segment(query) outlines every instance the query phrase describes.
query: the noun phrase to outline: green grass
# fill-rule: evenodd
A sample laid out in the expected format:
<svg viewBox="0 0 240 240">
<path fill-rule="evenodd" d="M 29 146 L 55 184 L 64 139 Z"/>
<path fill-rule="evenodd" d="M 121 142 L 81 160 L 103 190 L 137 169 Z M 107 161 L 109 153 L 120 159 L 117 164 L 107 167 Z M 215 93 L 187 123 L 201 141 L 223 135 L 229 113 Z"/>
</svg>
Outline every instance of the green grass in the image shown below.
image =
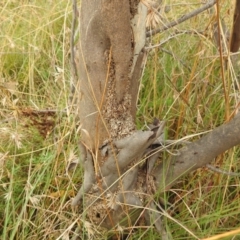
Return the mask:
<svg viewBox="0 0 240 240">
<path fill-rule="evenodd" d="M 79 214 L 70 207 L 70 198 L 75 194 L 81 183 L 83 171 L 79 168 L 74 172 L 66 172 L 70 162 L 77 159 L 78 149 L 77 144 L 79 140 L 74 113 L 66 111 L 70 89 L 70 75 L 69 58 L 71 18 L 71 1 L 46 1 L 42 0 L 28 1 L 7 0 L 0 4 L 0 93 L 1 97 L 0 108 L 0 239 L 6 240 L 49 239 L 67 239 L 71 234 L 70 226 L 75 222 L 80 225 Z M 142 81 L 138 110 L 137 124 L 139 128 L 152 121 L 153 117 L 167 120 L 168 131 L 166 134 L 169 139 L 177 139 L 186 136 L 195 135 L 190 140 L 197 138 L 199 134 L 222 124 L 226 119 L 226 113 L 231 114 L 236 106 L 236 91 L 231 71 L 225 70 L 226 88 L 222 86 L 221 65 L 216 48 L 210 36 L 183 34 L 169 40 L 162 48 L 157 48 L 150 51 Z M 171 206 L 167 211 L 168 216 L 164 218 L 165 227 L 174 239 L 195 239 L 193 235 L 203 238 L 235 229 L 240 226 L 240 197 L 239 178 L 218 174 L 206 169 L 199 169 L 180 180 L 166 195 Z M 178 26 L 177 30 L 199 30 L 211 35 L 211 20 L 208 13 L 204 13 Z M 215 161 L 217 165 L 224 169 L 238 172 L 240 151 L 237 147 L 220 156 Z M 174 19 L 197 6 L 181 1 L 167 15 L 168 19 Z M 159 234 L 152 228 L 135 231 L 131 239 L 160 239 Z M 232 20 L 232 5 L 224 5 L 222 11 L 222 16 L 229 27 Z M 173 34 L 176 29 L 171 29 L 151 39 L 153 45 Z M 229 97 L 227 103 L 224 98 L 224 91 L 227 91 Z M 240 239 L 240 235 L 234 238 L 230 236 L 224 239 Z M 55 113 L 40 111 L 54 109 Z M 100 234 L 101 238 L 105 237 L 104 233 Z"/>
</svg>

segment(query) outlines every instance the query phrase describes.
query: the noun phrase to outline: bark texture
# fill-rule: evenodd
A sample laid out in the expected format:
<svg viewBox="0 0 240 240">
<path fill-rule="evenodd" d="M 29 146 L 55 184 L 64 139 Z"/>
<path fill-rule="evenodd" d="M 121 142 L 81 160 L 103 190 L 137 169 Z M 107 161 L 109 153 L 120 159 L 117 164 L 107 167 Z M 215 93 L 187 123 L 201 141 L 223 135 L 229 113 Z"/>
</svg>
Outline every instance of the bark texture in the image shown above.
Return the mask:
<svg viewBox="0 0 240 240">
<path fill-rule="evenodd" d="M 156 212 L 157 207 L 153 198 L 159 187 L 162 192 L 182 175 L 197 168 L 201 167 L 213 160 L 217 155 L 240 143 L 240 119 L 239 114 L 230 122 L 214 130 L 201 139 L 180 150 L 178 156 L 155 166 L 165 141 L 163 135 L 165 123 L 155 119 L 149 128 L 145 131 L 135 129 L 136 104 L 140 77 L 142 73 L 143 62 L 146 55 L 144 50 L 146 33 L 145 22 L 147 14 L 147 7 L 141 2 L 137 0 L 82 0 L 80 14 L 80 39 L 75 51 L 75 59 L 79 84 L 77 89 L 79 109 L 79 114 L 81 121 L 81 141 L 80 145 L 81 155 L 80 159 L 84 170 L 84 178 L 83 183 L 72 203 L 75 207 L 83 199 L 84 210 L 87 220 L 96 226 L 112 229 L 120 225 L 131 227 L 143 218 L 146 225 L 154 224 L 158 231 L 162 231 L 161 222 Z"/>
<path fill-rule="evenodd" d="M 123 219 L 128 217 L 127 225 L 132 226 L 133 222 L 128 218 L 130 210 L 133 206 L 143 207 L 143 199 L 141 195 L 146 191 L 142 189 L 145 174 L 138 178 L 139 166 L 142 157 L 150 151 L 152 145 L 162 135 L 164 124 L 156 120 L 148 131 L 136 131 L 135 126 L 136 104 L 138 92 L 139 81 L 142 71 L 142 65 L 145 55 L 144 49 L 146 36 L 145 23 L 147 12 L 147 7 L 138 0 L 111 0 L 94 1 L 83 0 L 81 4 L 80 19 L 80 40 L 75 50 L 78 78 L 80 83 L 78 91 L 79 97 L 79 114 L 81 121 L 81 162 L 84 168 L 84 181 L 77 195 L 73 200 L 72 204 L 77 205 L 84 197 L 88 220 L 94 224 L 111 229 Z"/>
<path fill-rule="evenodd" d="M 106 140 L 117 137 L 119 138 L 129 135 L 135 128 L 134 122 L 136 110 L 136 100 L 138 88 L 138 81 L 141 74 L 141 68 L 142 60 L 144 55 L 143 50 L 145 43 L 145 28 L 137 32 L 135 29 L 144 23 L 144 15 L 146 15 L 146 7 L 137 1 L 127 0 L 119 1 L 115 0 L 111 1 L 105 0 L 102 1 L 95 0 L 91 1 L 82 1 L 80 15 L 80 32 L 81 38 L 76 50 L 78 58 L 77 61 L 78 74 L 80 82 L 79 97 L 79 111 L 82 127 L 82 138 L 87 148 L 94 153 Z"/>
</svg>

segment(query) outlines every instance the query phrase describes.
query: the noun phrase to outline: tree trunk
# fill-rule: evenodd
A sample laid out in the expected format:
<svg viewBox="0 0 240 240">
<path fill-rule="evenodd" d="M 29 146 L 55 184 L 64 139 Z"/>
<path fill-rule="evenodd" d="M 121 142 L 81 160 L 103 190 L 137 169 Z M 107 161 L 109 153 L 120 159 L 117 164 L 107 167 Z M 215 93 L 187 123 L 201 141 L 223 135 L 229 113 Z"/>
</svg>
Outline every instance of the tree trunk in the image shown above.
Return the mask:
<svg viewBox="0 0 240 240">
<path fill-rule="evenodd" d="M 146 7 L 137 1 L 131 1 L 127 0 L 119 1 L 109 1 L 82 1 L 81 5 L 80 22 L 81 22 L 80 29 L 81 39 L 78 46 L 79 53 L 75 54 L 79 57 L 78 70 L 78 74 L 80 82 L 80 88 L 79 92 L 80 102 L 80 115 L 82 126 L 82 139 L 86 146 L 92 153 L 97 154 L 97 150 L 106 141 L 112 139 L 121 138 L 130 134 L 135 128 L 136 103 L 139 80 L 141 73 L 141 66 L 144 55 L 143 48 L 145 44 L 145 27 L 140 26 L 145 24 Z M 136 28 L 142 29 L 136 33 Z M 100 158 L 98 158 L 97 162 L 101 162 Z"/>
<path fill-rule="evenodd" d="M 208 164 L 215 156 L 240 143 L 239 115 L 229 123 L 215 130 L 200 140 L 191 144 L 179 151 L 179 156 L 168 161 L 168 169 L 163 167 L 166 163 L 155 167 L 155 163 L 158 158 L 163 140 L 164 123 L 155 119 L 147 131 L 136 130 L 135 125 L 137 96 L 139 87 L 139 79 L 142 73 L 143 63 L 147 55 L 144 50 L 146 35 L 145 23 L 147 14 L 147 8 L 143 1 L 133 0 L 82 0 L 80 15 L 80 40 L 75 50 L 75 57 L 79 86 L 77 90 L 79 109 L 79 114 L 81 121 L 81 162 L 84 168 L 84 180 L 82 186 L 71 204 L 76 205 L 83 199 L 84 209 L 88 221 L 95 225 L 110 229 L 118 225 L 130 227 L 136 224 L 143 215 L 145 224 L 151 224 L 152 219 L 158 231 L 162 230 L 159 218 L 155 213 L 156 206 L 152 200 L 158 186 L 163 191 L 182 175 L 190 171 Z"/>
<path fill-rule="evenodd" d="M 83 194 L 88 192 L 85 197 L 87 207 L 89 205 L 88 218 L 95 224 L 100 224 L 108 228 L 113 228 L 123 217 L 128 215 L 128 208 L 126 204 L 142 206 L 142 201 L 135 191 L 142 186 L 137 186 L 138 162 L 153 142 L 162 134 L 163 124 L 156 121 L 152 130 L 146 131 L 136 131 L 135 127 L 136 105 L 139 81 L 142 71 L 142 65 L 146 54 L 144 50 L 146 34 L 145 27 L 147 8 L 142 2 L 125 0 L 119 1 L 115 0 L 91 1 L 83 0 L 81 4 L 80 19 L 80 34 L 81 38 L 77 47 L 76 62 L 80 84 L 79 93 L 79 114 L 81 121 L 81 140 L 81 159 L 85 171 L 83 184 L 73 202 L 74 206 L 83 198 Z M 113 201 L 110 208 L 109 201 Z M 131 220 L 128 224 L 132 226 Z M 124 203 L 124 206 L 119 203 Z"/>
</svg>

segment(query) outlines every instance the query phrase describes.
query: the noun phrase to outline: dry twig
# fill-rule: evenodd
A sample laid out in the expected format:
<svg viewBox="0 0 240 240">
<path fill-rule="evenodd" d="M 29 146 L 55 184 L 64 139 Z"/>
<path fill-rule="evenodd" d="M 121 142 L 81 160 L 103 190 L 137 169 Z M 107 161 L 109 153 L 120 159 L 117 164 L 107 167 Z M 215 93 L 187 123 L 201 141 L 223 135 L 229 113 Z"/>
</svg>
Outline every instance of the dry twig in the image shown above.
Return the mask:
<svg viewBox="0 0 240 240">
<path fill-rule="evenodd" d="M 208 9 L 212 7 L 216 2 L 216 0 L 211 0 L 213 1 L 210 1 L 206 4 L 202 6 L 202 7 L 195 10 L 185 15 L 184 15 L 178 19 L 173 21 L 161 28 L 153 30 L 151 30 L 146 33 L 146 37 L 149 37 L 162 32 L 179 24 L 191 18 Z"/>
<path fill-rule="evenodd" d="M 217 167 L 215 167 L 209 164 L 205 165 L 208 166 L 206 167 L 212 171 L 226 175 L 231 176 L 240 177 L 240 173 L 230 172 L 223 170 Z"/>
</svg>

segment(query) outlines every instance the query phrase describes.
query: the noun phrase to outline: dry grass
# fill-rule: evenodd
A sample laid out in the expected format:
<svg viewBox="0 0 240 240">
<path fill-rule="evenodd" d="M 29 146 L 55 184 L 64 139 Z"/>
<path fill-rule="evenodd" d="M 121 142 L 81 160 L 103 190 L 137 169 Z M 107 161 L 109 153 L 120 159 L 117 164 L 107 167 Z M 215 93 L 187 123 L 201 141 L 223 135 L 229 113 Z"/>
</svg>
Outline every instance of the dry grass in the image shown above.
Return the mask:
<svg viewBox="0 0 240 240">
<path fill-rule="evenodd" d="M 70 81 L 69 55 L 71 15 L 71 1 L 48 1 L 8 0 L 0 4 L 0 27 L 1 31 L 0 46 L 0 159 L 0 239 L 69 239 L 77 225 L 81 225 L 80 214 L 70 207 L 70 198 L 75 194 L 81 183 L 82 172 L 80 167 L 76 172 L 66 172 L 69 163 L 77 159 L 78 154 L 77 143 L 79 138 L 73 114 L 68 106 L 68 100 Z M 173 35 L 161 48 L 151 49 L 142 82 L 142 86 L 138 108 L 138 116 L 137 123 L 140 129 L 146 122 L 150 122 L 154 116 L 168 120 L 168 139 L 176 139 L 189 135 L 195 136 L 222 124 L 234 112 L 239 100 L 239 92 L 236 75 L 229 61 L 227 70 L 221 63 L 218 52 L 212 38 L 213 17 L 207 12 L 152 39 L 151 44 L 154 45 Z M 240 223 L 240 206 L 239 178 L 227 176 L 211 172 L 207 169 L 200 169 L 180 181 L 167 195 L 171 207 L 166 210 L 165 225 L 173 239 L 194 239 L 193 235 L 202 238 L 235 229 Z M 239 171 L 239 161 L 240 153 L 237 147 L 216 158 L 215 164 L 226 170 Z M 174 19 L 197 7 L 196 1 L 187 2 L 179 1 L 167 15 L 168 20 Z M 135 231 L 131 239 L 155 239 L 159 237 L 153 229 Z M 233 11 L 230 1 L 225 1 L 221 14 L 229 27 Z M 99 233 L 99 239 L 104 238 L 106 233 Z M 224 68 L 224 85 L 221 69 Z M 238 239 L 232 235 L 226 239 Z M 90 235 L 92 230 L 88 226 L 87 230 Z M 195 33 L 190 34 L 189 30 Z M 225 92 L 228 97 L 224 97 Z"/>
</svg>

